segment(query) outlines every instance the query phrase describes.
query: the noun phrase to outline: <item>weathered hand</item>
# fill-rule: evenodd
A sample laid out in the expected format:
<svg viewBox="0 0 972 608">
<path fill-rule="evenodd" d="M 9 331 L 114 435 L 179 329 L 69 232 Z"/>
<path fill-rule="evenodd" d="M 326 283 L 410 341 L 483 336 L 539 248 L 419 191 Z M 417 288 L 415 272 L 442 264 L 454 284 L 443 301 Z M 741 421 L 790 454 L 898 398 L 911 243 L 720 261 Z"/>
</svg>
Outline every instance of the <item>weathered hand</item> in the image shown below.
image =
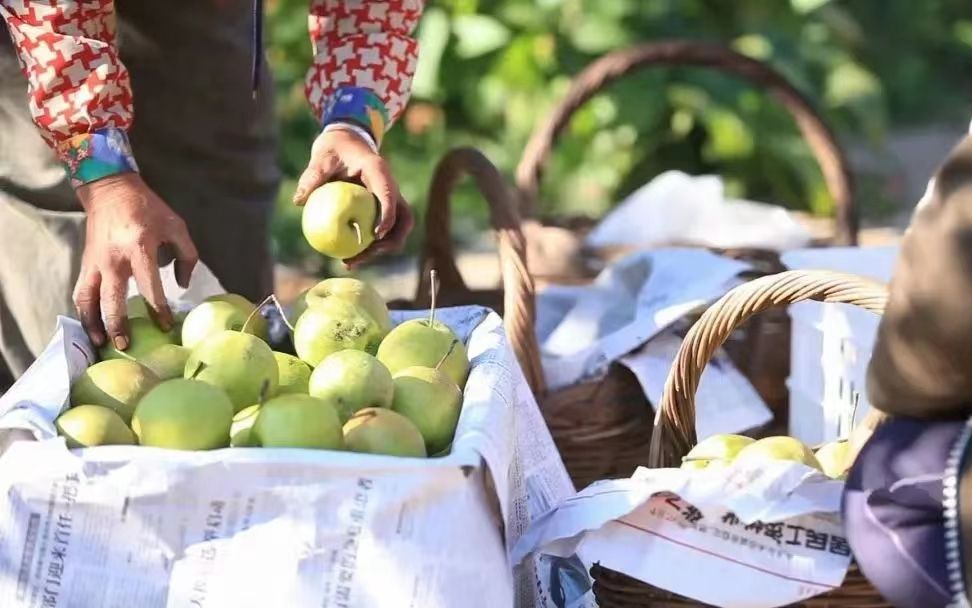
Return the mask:
<svg viewBox="0 0 972 608">
<path fill-rule="evenodd" d="M 158 250 L 163 245 L 170 245 L 174 249 L 176 278 L 180 286 L 187 286 L 193 269 L 198 260 L 198 254 L 183 220 L 153 192 L 136 173 L 125 173 L 96 181 L 78 188 L 77 193 L 87 213 L 86 238 L 79 278 L 74 291 L 74 300 L 81 321 L 93 343 L 101 347 L 109 337 L 116 348 L 123 350 L 129 346 L 126 303 L 128 279 L 134 276 L 139 291 L 146 300 L 159 326 L 166 331 L 172 327 L 173 319 L 161 283 L 158 265 Z"/>
<path fill-rule="evenodd" d="M 381 253 L 400 250 L 414 225 L 414 219 L 409 205 L 402 197 L 386 161 L 378 154 L 354 131 L 338 129 L 327 131 L 318 136 L 313 145 L 308 166 L 301 176 L 293 199 L 295 204 L 302 206 L 313 191 L 324 183 L 334 180 L 358 181 L 376 197 L 380 205 L 380 215 L 375 230 L 376 240 L 364 251 L 353 258 L 344 261 L 348 267 L 356 266 Z"/>
</svg>

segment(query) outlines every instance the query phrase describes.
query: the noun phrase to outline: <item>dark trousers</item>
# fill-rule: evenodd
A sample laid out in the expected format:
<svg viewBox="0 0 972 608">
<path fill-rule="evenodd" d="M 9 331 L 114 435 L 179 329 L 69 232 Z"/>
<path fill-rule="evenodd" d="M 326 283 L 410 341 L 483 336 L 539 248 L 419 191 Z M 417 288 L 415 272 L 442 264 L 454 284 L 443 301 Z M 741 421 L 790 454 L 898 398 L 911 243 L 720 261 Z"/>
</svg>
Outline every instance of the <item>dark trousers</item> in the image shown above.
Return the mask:
<svg viewBox="0 0 972 608">
<path fill-rule="evenodd" d="M 893 419 L 880 426 L 862 450 L 849 475 L 843 506 L 847 536 L 861 570 L 890 603 L 899 608 L 945 608 L 952 599 L 947 574 L 943 498 L 943 481 L 947 460 L 954 444 L 965 425 L 964 421 L 929 422 L 910 419 Z"/>
<path fill-rule="evenodd" d="M 119 52 L 131 76 L 134 99 L 134 124 L 129 134 L 144 181 L 184 218 L 204 262 L 229 290 L 256 300 L 272 291 L 272 260 L 269 242 L 270 217 L 281 177 L 276 162 L 277 135 L 271 78 L 267 71 L 255 101 L 251 89 L 251 15 L 249 0 L 172 0 L 164 2 L 117 0 Z M 60 165 L 33 125 L 28 111 L 27 86 L 5 28 L 0 24 L 0 390 L 24 371 L 51 337 L 57 314 L 74 315 L 71 295 L 78 273 L 84 238 L 84 215 Z"/>
</svg>

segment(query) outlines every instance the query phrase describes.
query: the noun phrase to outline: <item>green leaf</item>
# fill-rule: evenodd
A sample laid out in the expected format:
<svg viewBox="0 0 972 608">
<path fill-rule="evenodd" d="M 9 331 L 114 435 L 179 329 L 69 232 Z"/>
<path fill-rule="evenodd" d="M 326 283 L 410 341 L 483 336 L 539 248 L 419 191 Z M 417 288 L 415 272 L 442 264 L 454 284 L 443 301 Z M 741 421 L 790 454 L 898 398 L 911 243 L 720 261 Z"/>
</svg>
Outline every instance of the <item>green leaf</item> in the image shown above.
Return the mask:
<svg viewBox="0 0 972 608">
<path fill-rule="evenodd" d="M 807 14 L 829 3 L 831 0 L 790 0 L 791 6 L 795 12 L 802 14 Z"/>
<path fill-rule="evenodd" d="M 456 16 L 453 21 L 453 30 L 457 38 L 456 53 L 460 58 L 469 59 L 481 56 L 501 48 L 510 40 L 510 30 L 498 20 L 487 15 L 477 14 Z"/>
<path fill-rule="evenodd" d="M 872 73 L 863 67 L 851 61 L 846 61 L 841 63 L 828 75 L 826 85 L 826 97 L 829 103 L 835 106 L 845 105 L 881 95 L 882 89 L 880 82 Z"/>
<path fill-rule="evenodd" d="M 425 10 L 417 33 L 417 37 L 421 50 L 419 54 L 412 85 L 412 94 L 418 98 L 432 98 L 438 91 L 439 72 L 442 58 L 448 43 L 450 28 L 449 16 L 441 8 L 431 7 Z"/>
<path fill-rule="evenodd" d="M 586 53 L 602 53 L 628 44 L 632 41 L 628 33 L 619 22 L 610 18 L 596 15 L 590 15 L 580 20 L 571 33 L 571 39 L 574 46 L 579 50 Z"/>
</svg>

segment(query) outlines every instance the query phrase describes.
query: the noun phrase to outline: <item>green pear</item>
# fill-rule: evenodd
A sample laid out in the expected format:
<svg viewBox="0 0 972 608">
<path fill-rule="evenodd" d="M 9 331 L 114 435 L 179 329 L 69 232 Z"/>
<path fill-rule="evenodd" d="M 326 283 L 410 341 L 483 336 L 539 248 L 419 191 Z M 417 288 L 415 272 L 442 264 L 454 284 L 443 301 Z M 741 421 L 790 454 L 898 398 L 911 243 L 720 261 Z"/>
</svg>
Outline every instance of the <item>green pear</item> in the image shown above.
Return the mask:
<svg viewBox="0 0 972 608">
<path fill-rule="evenodd" d="M 186 362 L 185 376 L 211 384 L 225 391 L 237 411 L 258 402 L 263 398 L 275 395 L 278 387 L 279 373 L 276 360 L 270 347 L 256 336 L 236 331 L 224 330 L 210 335 L 195 347 Z M 266 395 L 262 394 L 266 385 Z"/>
<path fill-rule="evenodd" d="M 151 371 L 135 361 L 124 359 L 113 359 L 94 364 L 86 369 L 71 387 L 70 400 L 73 405 L 100 405 L 114 410 L 127 424 L 131 419 L 137 403 L 142 396 L 160 382 L 159 378 Z"/>
<path fill-rule="evenodd" d="M 258 445 L 252 435 L 252 429 L 260 410 L 261 405 L 257 404 L 245 408 L 237 413 L 233 417 L 230 430 L 230 445 L 233 447 L 257 447 Z"/>
<path fill-rule="evenodd" d="M 412 421 L 419 430 L 425 440 L 427 453 L 436 454 L 448 447 L 453 438 L 460 413 L 463 393 L 447 373 L 439 369 L 422 366 L 414 366 L 403 369 L 393 376 L 394 390 L 392 408 Z"/>
<path fill-rule="evenodd" d="M 756 440 L 746 436 L 731 434 L 717 434 L 709 437 L 698 443 L 683 459 L 683 464 L 690 462 L 702 462 L 706 464 L 697 466 L 691 468 L 703 468 L 715 462 L 730 463 L 743 448 Z"/>
<path fill-rule="evenodd" d="M 344 260 L 355 256 L 365 250 L 375 239 L 374 231 L 378 215 L 378 201 L 367 189 L 359 185 L 340 181 L 331 181 L 319 187 L 310 194 L 303 208 L 302 217 L 302 230 L 305 238 L 312 248 L 320 253 L 332 258 Z"/>
<path fill-rule="evenodd" d="M 433 367 L 439 366 L 460 388 L 464 387 L 469 370 L 469 362 L 465 348 L 449 327 L 438 321 L 431 322 L 427 319 L 413 319 L 397 326 L 387 335 L 378 348 L 377 357 L 389 370 L 393 375 L 408 367 L 417 366 Z M 444 356 L 445 360 L 439 365 Z"/>
<path fill-rule="evenodd" d="M 150 318 L 133 318 L 128 320 L 128 329 L 129 345 L 124 351 L 116 349 L 109 339 L 98 351 L 101 361 L 113 359 L 139 360 L 154 349 L 164 344 L 174 344 L 178 338 L 171 332 L 162 331 Z"/>
<path fill-rule="evenodd" d="M 150 308 L 145 298 L 139 294 L 128 298 L 126 303 L 127 315 L 128 319 L 137 318 L 151 318 Z"/>
<path fill-rule="evenodd" d="M 380 329 L 377 324 L 363 308 L 349 301 L 338 298 L 326 298 L 318 304 L 309 308 L 302 314 L 295 327 L 293 340 L 297 355 L 308 364 L 315 367 L 329 355 L 342 350 L 352 349 L 375 353 L 382 336 Z"/>
<path fill-rule="evenodd" d="M 266 321 L 259 312 L 255 312 L 255 307 L 247 301 L 239 296 L 231 298 L 234 294 L 221 294 L 224 299 L 204 301 L 189 312 L 182 324 L 181 335 L 182 345 L 190 349 L 194 348 L 209 336 L 218 332 L 228 330 L 247 333 L 266 341 L 268 337 L 268 329 Z"/>
<path fill-rule="evenodd" d="M 331 403 L 337 411 L 342 422 L 346 422 L 357 410 L 369 407 L 391 407 L 394 388 L 392 376 L 385 366 L 370 354 L 355 350 L 344 350 L 332 354 L 324 359 L 311 375 L 309 386 L 309 394 Z"/>
<path fill-rule="evenodd" d="M 273 353 L 277 363 L 279 372 L 279 378 L 277 394 L 299 393 L 303 394 L 307 394 L 308 390 L 308 385 L 311 374 L 311 368 L 304 362 L 295 356 L 285 353 L 275 352 Z"/>
<path fill-rule="evenodd" d="M 414 423 L 403 415 L 385 408 L 365 408 L 356 412 L 344 425 L 343 429 L 345 445 L 349 451 L 407 457 L 426 458 L 425 440 Z"/>
<path fill-rule="evenodd" d="M 223 293 L 207 297 L 203 302 L 224 302 L 229 303 L 244 311 L 248 314 L 255 308 L 255 304 L 245 297 L 241 295 L 233 293 Z"/>
<path fill-rule="evenodd" d="M 76 406 L 62 413 L 55 421 L 58 434 L 65 437 L 68 448 L 79 448 L 103 445 L 131 445 L 136 443 L 136 438 L 123 419 L 112 409 L 103 406 L 86 404 Z"/>
<path fill-rule="evenodd" d="M 174 338 L 176 338 L 175 342 L 181 345 L 182 327 L 189 311 L 181 311 L 177 312 L 173 311 L 174 324 L 171 332 Z"/>
<path fill-rule="evenodd" d="M 165 344 L 157 347 L 141 358 L 139 362 L 154 373 L 161 380 L 166 380 L 183 377 L 186 363 L 191 351 L 183 346 L 172 344 Z"/>
<path fill-rule="evenodd" d="M 391 321 L 386 304 L 377 291 L 365 282 L 357 279 L 346 277 L 334 277 L 322 281 L 301 293 L 296 300 L 293 307 L 292 318 L 297 320 L 307 308 L 317 305 L 326 298 L 335 297 L 347 300 L 358 305 L 366 311 L 378 325 L 383 336 L 391 330 Z"/>
<path fill-rule="evenodd" d="M 851 456 L 851 445 L 849 441 L 843 440 L 828 443 L 819 448 L 815 453 L 815 457 L 819 463 L 822 470 L 827 476 L 836 479 L 845 479 L 848 471 L 853 463 Z"/>
<path fill-rule="evenodd" d="M 742 448 L 735 457 L 735 462 L 764 462 L 774 460 L 782 460 L 798 462 L 810 467 L 822 470 L 820 465 L 811 449 L 797 439 L 786 436 L 774 436 L 758 440 Z"/>
<path fill-rule="evenodd" d="M 228 446 L 231 423 L 234 413 L 234 407 L 228 396 L 221 389 L 201 381 L 189 379 L 174 379 L 162 382 L 152 389 L 139 401 L 132 419 L 132 427 L 141 445 L 184 450 L 204 450 L 221 448 Z"/>
<path fill-rule="evenodd" d="M 262 405 L 251 432 L 251 438 L 264 447 L 289 447 L 294 448 L 343 449 L 344 444 L 340 422 L 336 411 L 331 405 L 324 401 L 307 395 L 289 394 L 273 398 Z"/>
</svg>

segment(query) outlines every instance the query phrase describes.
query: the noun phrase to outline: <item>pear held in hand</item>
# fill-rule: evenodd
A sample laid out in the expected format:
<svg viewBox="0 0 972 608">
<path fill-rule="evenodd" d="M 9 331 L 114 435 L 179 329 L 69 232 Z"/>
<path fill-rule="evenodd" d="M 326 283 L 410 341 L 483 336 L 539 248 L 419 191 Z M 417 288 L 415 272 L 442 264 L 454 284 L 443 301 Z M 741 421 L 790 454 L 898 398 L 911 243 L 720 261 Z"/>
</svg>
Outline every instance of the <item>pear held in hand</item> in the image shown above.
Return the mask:
<svg viewBox="0 0 972 608">
<path fill-rule="evenodd" d="M 324 184 L 313 191 L 308 198 L 302 213 L 302 228 L 304 236 L 313 249 L 329 257 L 342 260 L 356 256 L 367 248 L 375 239 L 374 232 L 378 216 L 378 203 L 374 196 L 363 187 L 349 182 L 335 181 Z"/>
</svg>

